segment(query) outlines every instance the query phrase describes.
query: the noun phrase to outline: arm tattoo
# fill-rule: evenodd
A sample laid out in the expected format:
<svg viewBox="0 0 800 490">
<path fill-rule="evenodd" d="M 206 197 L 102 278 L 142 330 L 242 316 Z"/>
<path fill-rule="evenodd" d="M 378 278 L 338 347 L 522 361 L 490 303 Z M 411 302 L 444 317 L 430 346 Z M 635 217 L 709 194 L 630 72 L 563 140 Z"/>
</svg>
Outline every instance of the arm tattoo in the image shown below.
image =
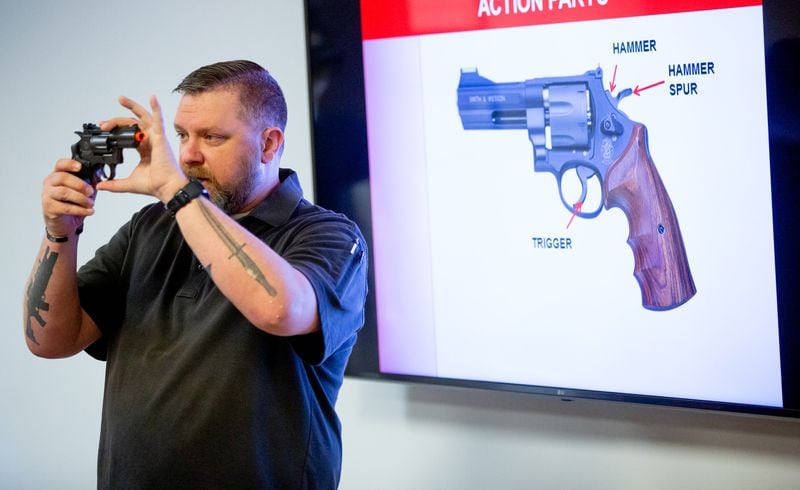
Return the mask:
<svg viewBox="0 0 800 490">
<path fill-rule="evenodd" d="M 32 319 L 35 319 L 43 329 L 47 323 L 41 315 L 41 311 L 49 311 L 49 304 L 45 300 L 45 292 L 50 279 L 52 275 L 55 264 L 59 254 L 51 251 L 49 247 L 47 247 L 36 271 L 35 271 L 27 289 L 27 319 L 26 334 L 29 339 L 38 345 L 32 326 Z"/>
<path fill-rule="evenodd" d="M 269 283 L 267 279 L 249 255 L 243 251 L 246 244 L 237 245 L 233 238 L 224 228 L 221 222 L 218 221 L 202 201 L 199 201 L 201 211 L 209 223 L 231 253 L 230 258 L 236 257 L 244 268 L 246 272 L 264 288 L 269 295 L 273 297 L 277 295 L 277 290 Z"/>
</svg>

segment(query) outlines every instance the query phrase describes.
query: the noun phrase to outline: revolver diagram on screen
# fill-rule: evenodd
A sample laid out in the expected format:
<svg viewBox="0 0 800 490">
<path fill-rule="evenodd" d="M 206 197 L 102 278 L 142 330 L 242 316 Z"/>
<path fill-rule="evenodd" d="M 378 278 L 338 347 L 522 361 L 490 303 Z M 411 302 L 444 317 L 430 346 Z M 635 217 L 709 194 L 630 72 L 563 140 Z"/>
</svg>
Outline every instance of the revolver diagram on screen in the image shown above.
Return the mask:
<svg viewBox="0 0 800 490">
<path fill-rule="evenodd" d="M 518 82 L 496 83 L 480 75 L 476 69 L 462 69 L 457 92 L 458 109 L 464 130 L 526 129 L 533 148 L 534 171 L 552 173 L 556 178 L 562 203 L 573 215 L 584 218 L 596 218 L 603 209 L 620 208 L 628 220 L 629 232 L 628 242 L 634 254 L 634 275 L 641 289 L 643 308 L 660 311 L 676 308 L 692 298 L 696 292 L 675 210 L 649 153 L 646 126 L 629 119 L 618 107 L 621 100 L 632 93 L 631 89 L 622 90 L 615 98 L 604 88 L 602 68 L 597 68 L 582 75 L 531 79 Z M 580 184 L 580 195 L 574 203 L 565 199 L 562 179 L 569 172 L 574 172 Z M 590 181 L 599 179 L 601 197 L 596 208 L 588 210 L 585 206 Z"/>
</svg>

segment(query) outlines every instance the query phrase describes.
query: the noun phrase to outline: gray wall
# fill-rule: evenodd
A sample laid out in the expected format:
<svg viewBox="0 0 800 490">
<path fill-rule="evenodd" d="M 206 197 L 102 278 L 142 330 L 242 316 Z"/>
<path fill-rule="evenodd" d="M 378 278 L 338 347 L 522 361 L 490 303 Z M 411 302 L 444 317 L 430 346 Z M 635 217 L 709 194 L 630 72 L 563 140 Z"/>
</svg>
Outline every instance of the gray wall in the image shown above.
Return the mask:
<svg viewBox="0 0 800 490">
<path fill-rule="evenodd" d="M 306 192 L 311 195 L 310 151 L 302 5 L 300 1 L 142 1 L 128 4 L 92 1 L 70 3 L 38 1 L 4 2 L 0 6 L 0 146 L 2 181 L 3 242 L 0 347 L 0 464 L 0 488 L 89 488 L 93 486 L 104 366 L 84 355 L 53 362 L 32 357 L 24 347 L 20 303 L 43 230 L 38 197 L 42 180 L 57 159 L 66 155 L 82 123 L 126 113 L 115 102 L 121 93 L 143 101 L 153 92 L 161 98 L 169 124 L 178 100 L 170 90 L 192 68 L 223 59 L 250 58 L 269 66 L 286 90 L 290 111 L 284 164 L 300 171 Z M 338 405 L 344 426 L 345 459 L 342 489 L 456 488 L 800 488 L 800 422 L 588 401 L 570 402 L 511 394 L 347 379 Z M 83 260 L 147 199 L 103 194 L 80 242 Z M 125 176 L 135 159 L 131 155 L 119 172 Z"/>
</svg>

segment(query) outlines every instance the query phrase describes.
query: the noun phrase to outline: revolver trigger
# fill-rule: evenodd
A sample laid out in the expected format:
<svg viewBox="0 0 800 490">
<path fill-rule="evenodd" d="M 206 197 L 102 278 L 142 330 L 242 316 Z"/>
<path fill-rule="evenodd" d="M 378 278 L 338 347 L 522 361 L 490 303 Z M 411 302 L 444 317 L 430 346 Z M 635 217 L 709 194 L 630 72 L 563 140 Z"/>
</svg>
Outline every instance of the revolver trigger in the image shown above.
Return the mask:
<svg viewBox="0 0 800 490">
<path fill-rule="evenodd" d="M 588 192 L 588 181 L 596 174 L 592 168 L 584 166 L 580 166 L 576 169 L 578 176 L 579 180 L 581 184 L 581 193 L 578 202 L 582 204 L 586 201 L 587 196 Z"/>
<path fill-rule="evenodd" d="M 113 180 L 115 176 L 115 166 L 111 165 L 103 165 L 105 166 L 101 167 L 100 172 L 103 178 L 103 180 Z M 106 168 L 108 168 L 108 172 L 107 174 Z"/>
</svg>

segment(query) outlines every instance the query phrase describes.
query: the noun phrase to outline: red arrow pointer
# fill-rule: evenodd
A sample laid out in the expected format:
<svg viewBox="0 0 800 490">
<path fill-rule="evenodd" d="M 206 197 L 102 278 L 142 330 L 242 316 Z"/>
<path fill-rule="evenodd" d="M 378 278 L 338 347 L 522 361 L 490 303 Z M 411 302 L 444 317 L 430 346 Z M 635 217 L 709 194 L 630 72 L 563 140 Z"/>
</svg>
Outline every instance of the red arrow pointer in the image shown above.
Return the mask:
<svg viewBox="0 0 800 490">
<path fill-rule="evenodd" d="M 577 202 L 574 206 L 574 210 L 572 215 L 568 223 L 566 228 L 568 229 L 576 215 L 581 211 L 582 206 L 583 202 Z"/>
<path fill-rule="evenodd" d="M 660 85 L 665 83 L 664 79 L 661 81 L 641 88 L 637 85 L 633 92 L 635 95 L 640 96 L 640 92 L 641 92 Z"/>
<path fill-rule="evenodd" d="M 615 65 L 614 71 L 613 75 L 612 80 L 610 83 L 610 92 L 614 93 L 612 92 L 615 90 L 616 86 L 615 82 L 617 71 L 617 65 Z"/>
</svg>

